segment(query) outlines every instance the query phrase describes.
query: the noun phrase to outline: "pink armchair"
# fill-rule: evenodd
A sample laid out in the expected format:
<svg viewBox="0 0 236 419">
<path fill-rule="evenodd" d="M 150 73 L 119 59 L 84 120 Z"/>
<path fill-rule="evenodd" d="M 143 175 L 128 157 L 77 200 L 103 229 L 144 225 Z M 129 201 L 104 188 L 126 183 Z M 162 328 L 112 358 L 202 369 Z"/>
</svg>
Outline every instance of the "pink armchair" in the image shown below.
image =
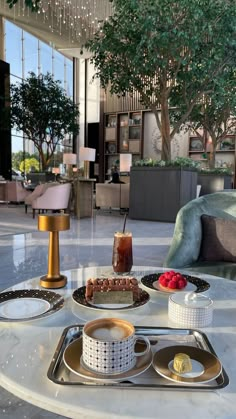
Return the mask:
<svg viewBox="0 0 236 419">
<path fill-rule="evenodd" d="M 36 209 L 41 210 L 65 210 L 68 208 L 71 190 L 71 184 L 69 183 L 64 183 L 66 184 L 61 184 L 56 186 L 52 186 L 46 189 L 44 193 L 40 196 L 34 199 L 31 204 L 32 205 L 33 213 L 33 218 L 35 218 L 35 211 Z"/>
<path fill-rule="evenodd" d="M 30 193 L 30 192 L 25 189 L 19 181 L 10 181 L 5 183 L 6 187 L 5 185 L 6 189 L 5 198 L 7 202 L 24 202 L 26 198 Z"/>
<path fill-rule="evenodd" d="M 32 203 L 35 199 L 39 197 L 45 192 L 47 188 L 54 186 L 58 186 L 58 183 L 56 182 L 48 182 L 50 183 L 45 183 L 37 185 L 33 192 L 30 193 L 25 199 L 25 213 L 27 213 L 27 209 L 28 205 L 32 205 Z"/>
</svg>

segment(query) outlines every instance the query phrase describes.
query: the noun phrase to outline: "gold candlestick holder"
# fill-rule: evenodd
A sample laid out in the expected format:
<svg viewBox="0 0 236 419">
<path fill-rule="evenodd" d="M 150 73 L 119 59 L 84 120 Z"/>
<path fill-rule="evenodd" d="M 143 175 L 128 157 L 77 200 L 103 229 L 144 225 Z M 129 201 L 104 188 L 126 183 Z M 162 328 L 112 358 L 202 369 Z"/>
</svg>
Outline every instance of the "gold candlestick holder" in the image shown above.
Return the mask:
<svg viewBox="0 0 236 419">
<path fill-rule="evenodd" d="M 49 236 L 48 259 L 48 273 L 40 278 L 40 285 L 45 288 L 61 288 L 65 286 L 67 282 L 67 277 L 60 274 L 60 267 L 59 244 L 59 231 L 64 231 L 70 229 L 70 216 L 67 214 L 62 214 L 58 215 L 38 215 L 38 229 L 41 231 L 49 231 Z"/>
</svg>

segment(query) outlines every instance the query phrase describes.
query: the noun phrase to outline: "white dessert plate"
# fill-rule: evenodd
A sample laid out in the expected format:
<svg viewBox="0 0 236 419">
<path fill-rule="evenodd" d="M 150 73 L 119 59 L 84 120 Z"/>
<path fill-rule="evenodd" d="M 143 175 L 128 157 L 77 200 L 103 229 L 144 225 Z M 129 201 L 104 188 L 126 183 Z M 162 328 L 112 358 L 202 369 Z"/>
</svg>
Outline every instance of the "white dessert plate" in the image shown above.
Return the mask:
<svg viewBox="0 0 236 419">
<path fill-rule="evenodd" d="M 141 283 L 147 288 L 156 291 L 162 295 L 169 295 L 169 294 L 174 292 L 193 291 L 197 293 L 203 292 L 207 291 L 210 287 L 210 284 L 206 281 L 200 278 L 199 278 L 184 274 L 183 275 L 186 279 L 188 283 L 186 287 L 181 290 L 175 291 L 177 290 L 164 290 L 159 287 L 159 277 L 164 273 L 162 272 L 158 273 L 155 273 L 147 275 L 143 277 L 142 276 Z"/>
<path fill-rule="evenodd" d="M 0 322 L 21 321 L 29 321 L 45 317 L 50 315 L 54 313 L 62 308 L 64 304 L 64 300 L 62 296 L 56 293 L 51 291 L 41 290 L 26 290 L 19 290 L 4 292 L 0 293 Z"/>
<path fill-rule="evenodd" d="M 152 360 L 152 353 L 151 349 L 148 353 L 138 357 L 135 366 L 129 370 L 125 372 L 118 374 L 99 374 L 85 367 L 83 362 L 81 362 L 82 352 L 82 337 L 77 339 L 67 346 L 64 352 L 63 357 L 64 362 L 67 368 L 72 372 L 81 377 L 98 382 L 108 383 L 125 381 L 135 377 L 141 374 L 145 371 L 151 366 Z"/>
<path fill-rule="evenodd" d="M 182 373 L 176 372 L 175 368 L 174 367 L 174 360 L 171 360 L 169 364 L 168 363 L 168 367 L 172 373 L 181 377 L 188 378 L 194 378 L 200 376 L 204 371 L 204 366 L 199 362 L 193 359 L 191 359 L 192 370 L 188 372 L 184 373 Z"/>
<path fill-rule="evenodd" d="M 178 345 L 174 346 L 166 347 L 156 352 L 153 358 L 153 367 L 158 374 L 169 380 L 176 382 L 180 382 L 188 384 L 194 384 L 192 383 L 201 384 L 206 383 L 215 379 L 221 374 L 222 370 L 222 365 L 218 358 L 213 354 L 205 350 L 196 347 L 188 346 Z M 191 373 L 180 374 L 175 371 L 173 367 L 174 358 L 177 353 L 183 353 L 187 354 L 190 358 L 192 363 L 193 371 L 191 377 Z"/>
<path fill-rule="evenodd" d="M 149 301 L 150 297 L 150 296 L 145 290 L 141 290 L 140 301 L 134 301 L 133 304 L 98 304 L 96 305 L 91 302 L 87 301 L 85 297 L 86 287 L 87 286 L 82 286 L 74 291 L 72 295 L 74 302 L 84 307 L 95 310 L 123 310 L 133 310 L 143 306 L 144 305 Z"/>
<path fill-rule="evenodd" d="M 192 283 L 188 282 L 187 283 L 186 287 L 182 289 L 173 289 L 167 288 L 169 289 L 163 289 L 160 284 L 159 280 L 155 281 L 154 281 L 152 285 L 157 290 L 164 293 L 169 293 L 187 291 L 195 291 L 197 290 L 197 286 Z"/>
</svg>

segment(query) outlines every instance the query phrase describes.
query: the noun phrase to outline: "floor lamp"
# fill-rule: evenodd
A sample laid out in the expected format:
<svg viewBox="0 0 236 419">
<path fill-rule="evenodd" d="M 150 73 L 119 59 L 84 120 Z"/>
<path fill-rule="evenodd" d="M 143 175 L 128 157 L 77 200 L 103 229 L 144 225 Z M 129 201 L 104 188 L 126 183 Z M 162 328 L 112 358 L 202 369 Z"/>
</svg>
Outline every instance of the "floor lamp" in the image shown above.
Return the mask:
<svg viewBox="0 0 236 419">
<path fill-rule="evenodd" d="M 89 179 L 89 173 L 90 161 L 95 161 L 95 157 L 96 149 L 85 147 L 80 147 L 79 152 L 79 160 L 84 162 L 84 177 L 85 179 Z"/>
<path fill-rule="evenodd" d="M 74 153 L 64 153 L 63 156 L 63 164 L 67 165 L 66 166 L 66 174 L 69 179 L 71 179 L 73 176 L 73 165 L 77 164 L 76 163 L 77 155 Z"/>
<path fill-rule="evenodd" d="M 57 181 L 57 177 L 60 173 L 60 168 L 58 167 L 53 167 L 52 170 L 52 172 L 55 176 L 55 181 Z"/>
<path fill-rule="evenodd" d="M 120 173 L 130 173 L 130 168 L 132 165 L 132 154 L 128 153 L 124 153 L 126 154 L 120 154 Z"/>
</svg>

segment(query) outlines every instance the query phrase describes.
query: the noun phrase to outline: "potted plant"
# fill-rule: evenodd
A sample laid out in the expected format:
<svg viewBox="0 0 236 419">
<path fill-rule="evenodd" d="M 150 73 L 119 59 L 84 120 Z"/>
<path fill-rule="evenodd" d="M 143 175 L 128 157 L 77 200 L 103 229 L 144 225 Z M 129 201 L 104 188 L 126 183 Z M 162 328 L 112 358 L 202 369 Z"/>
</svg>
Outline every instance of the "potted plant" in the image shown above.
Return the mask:
<svg viewBox="0 0 236 419">
<path fill-rule="evenodd" d="M 232 169 L 228 168 L 216 168 L 210 169 L 202 168 L 198 170 L 198 182 L 201 186 L 201 190 L 200 195 L 204 195 L 212 193 L 226 189 L 232 189 L 232 175 L 233 177 Z"/>
<path fill-rule="evenodd" d="M 190 158 L 185 158 L 177 157 L 176 159 L 167 161 L 147 159 L 136 161 L 131 168 L 130 177 L 130 203 L 129 216 L 134 219 L 139 219 L 157 221 L 163 221 L 174 222 L 179 209 L 189 201 L 196 198 L 197 182 L 197 171 L 198 163 Z"/>
</svg>

